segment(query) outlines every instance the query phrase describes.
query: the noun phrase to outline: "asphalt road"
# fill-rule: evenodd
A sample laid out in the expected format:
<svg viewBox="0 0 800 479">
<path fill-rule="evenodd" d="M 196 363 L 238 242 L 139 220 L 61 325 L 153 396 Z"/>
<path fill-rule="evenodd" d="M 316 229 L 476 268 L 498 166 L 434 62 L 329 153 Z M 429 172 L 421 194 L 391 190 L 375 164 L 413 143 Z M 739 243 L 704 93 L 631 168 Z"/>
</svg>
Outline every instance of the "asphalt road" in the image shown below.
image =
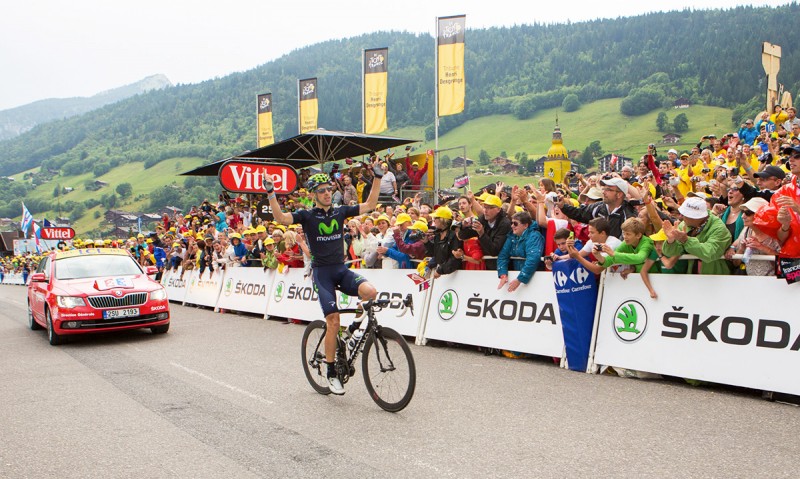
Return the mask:
<svg viewBox="0 0 800 479">
<path fill-rule="evenodd" d="M 513 360 L 465 349 L 412 346 L 418 370 L 417 391 L 410 405 L 398 414 L 385 413 L 369 399 L 359 373 L 342 397 L 316 395 L 301 371 L 299 348 L 303 326 L 173 305 L 171 332 L 159 337 L 143 331 L 85 337 L 56 348 L 47 344 L 44 332 L 27 329 L 24 287 L 0 285 L 0 478 L 182 477 L 195 478 L 312 477 L 796 477 L 796 459 L 800 453 L 800 408 L 763 401 L 755 392 L 583 374 L 560 370 L 547 359 Z"/>
</svg>

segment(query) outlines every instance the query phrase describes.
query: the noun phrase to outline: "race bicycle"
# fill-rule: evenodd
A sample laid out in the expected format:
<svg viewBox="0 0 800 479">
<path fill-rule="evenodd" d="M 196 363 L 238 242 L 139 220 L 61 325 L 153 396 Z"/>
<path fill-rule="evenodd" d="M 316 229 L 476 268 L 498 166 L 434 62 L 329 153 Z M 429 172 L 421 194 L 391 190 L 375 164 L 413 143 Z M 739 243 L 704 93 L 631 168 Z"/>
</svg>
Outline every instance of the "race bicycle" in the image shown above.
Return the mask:
<svg viewBox="0 0 800 479">
<path fill-rule="evenodd" d="M 348 339 L 341 330 L 337 337 L 337 348 L 335 360 L 335 371 L 343 386 L 355 373 L 355 365 L 359 354 L 363 353 L 361 365 L 365 385 L 370 396 L 379 407 L 390 412 L 397 412 L 405 408 L 411 400 L 415 389 L 416 378 L 415 363 L 410 349 L 404 338 L 396 331 L 378 324 L 375 314 L 392 304 L 392 299 L 363 301 L 358 309 L 341 309 L 339 314 L 357 314 L 354 323 L 359 324 L 358 330 L 364 334 L 354 334 Z M 327 377 L 327 367 L 325 363 L 324 342 L 327 327 L 325 320 L 312 321 L 307 327 L 302 338 L 301 352 L 304 371 L 311 386 L 320 394 L 330 394 Z M 409 294 L 400 304 L 400 312 L 397 317 L 402 316 L 410 309 L 413 315 L 413 297 Z"/>
</svg>

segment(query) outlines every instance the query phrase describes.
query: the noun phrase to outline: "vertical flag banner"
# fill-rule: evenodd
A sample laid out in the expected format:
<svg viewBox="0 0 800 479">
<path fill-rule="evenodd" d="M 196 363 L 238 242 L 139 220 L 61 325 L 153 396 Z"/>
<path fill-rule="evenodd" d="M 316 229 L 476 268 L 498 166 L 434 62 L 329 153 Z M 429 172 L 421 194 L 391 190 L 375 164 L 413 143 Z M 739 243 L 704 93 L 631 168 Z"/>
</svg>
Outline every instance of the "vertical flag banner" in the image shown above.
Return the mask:
<svg viewBox="0 0 800 479">
<path fill-rule="evenodd" d="M 272 93 L 257 95 L 257 144 L 258 148 L 270 145 L 274 143 L 273 125 L 272 116 Z"/>
<path fill-rule="evenodd" d="M 376 134 L 387 130 L 387 112 L 386 108 L 388 92 L 388 48 L 364 50 L 364 73 L 363 82 L 364 104 L 363 133 L 368 134 Z"/>
<path fill-rule="evenodd" d="M 300 134 L 317 129 L 318 113 L 317 78 L 307 79 L 299 80 L 298 85 L 299 98 L 298 105 L 299 132 Z"/>
<path fill-rule="evenodd" d="M 445 116 L 460 113 L 464 110 L 465 96 L 465 73 L 464 66 L 465 32 L 465 15 L 443 17 L 437 18 L 437 81 L 438 95 L 437 116 Z"/>
<path fill-rule="evenodd" d="M 25 206 L 23 201 L 22 206 L 22 216 L 20 226 L 21 231 L 22 229 L 23 237 L 27 235 L 27 232 L 33 222 L 33 218 L 30 212 Z"/>
<path fill-rule="evenodd" d="M 599 288 L 594 274 L 586 270 L 576 259 L 553 262 L 553 277 L 560 314 L 563 334 L 569 369 L 575 371 L 586 371 L 591 344 L 592 333 Z"/>
</svg>

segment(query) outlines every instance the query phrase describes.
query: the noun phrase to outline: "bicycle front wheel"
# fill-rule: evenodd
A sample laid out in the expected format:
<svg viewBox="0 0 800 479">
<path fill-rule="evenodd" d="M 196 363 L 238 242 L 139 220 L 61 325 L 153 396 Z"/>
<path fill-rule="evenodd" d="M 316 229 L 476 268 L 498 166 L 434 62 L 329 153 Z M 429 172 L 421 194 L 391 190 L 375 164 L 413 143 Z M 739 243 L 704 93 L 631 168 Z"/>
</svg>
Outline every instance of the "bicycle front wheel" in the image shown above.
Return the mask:
<svg viewBox="0 0 800 479">
<path fill-rule="evenodd" d="M 362 370 L 366 387 L 372 399 L 383 409 L 390 412 L 397 412 L 405 408 L 411 400 L 415 389 L 416 377 L 415 363 L 410 349 L 404 338 L 393 329 L 382 327 L 376 335 L 370 335 L 365 344 L 362 359 Z"/>
<path fill-rule="evenodd" d="M 318 393 L 326 395 L 330 393 L 327 377 L 327 367 L 325 363 L 324 344 L 324 340 L 326 332 L 326 321 L 317 320 L 310 323 L 306 328 L 303 335 L 301 346 L 302 362 L 305 374 L 310 384 Z"/>
</svg>

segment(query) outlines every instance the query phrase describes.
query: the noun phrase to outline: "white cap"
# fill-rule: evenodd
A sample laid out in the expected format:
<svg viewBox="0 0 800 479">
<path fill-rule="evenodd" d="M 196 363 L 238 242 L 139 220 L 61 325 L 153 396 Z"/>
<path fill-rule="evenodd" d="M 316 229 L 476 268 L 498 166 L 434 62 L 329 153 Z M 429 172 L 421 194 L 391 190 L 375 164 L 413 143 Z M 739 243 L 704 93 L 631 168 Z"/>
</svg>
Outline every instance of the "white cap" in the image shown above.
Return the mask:
<svg viewBox="0 0 800 479">
<path fill-rule="evenodd" d="M 708 210 L 706 201 L 702 198 L 695 196 L 691 197 L 688 197 L 678 209 L 679 213 L 685 217 L 692 219 L 701 219 L 708 216 Z"/>
<path fill-rule="evenodd" d="M 612 186 L 616 187 L 620 190 L 627 195 L 630 184 L 628 182 L 621 178 L 614 177 L 607 180 L 601 180 L 601 184 L 608 186 Z"/>
<path fill-rule="evenodd" d="M 669 148 L 668 153 L 672 153 L 673 154 L 678 155 L 678 152 L 674 149 L 670 149 Z"/>
</svg>

